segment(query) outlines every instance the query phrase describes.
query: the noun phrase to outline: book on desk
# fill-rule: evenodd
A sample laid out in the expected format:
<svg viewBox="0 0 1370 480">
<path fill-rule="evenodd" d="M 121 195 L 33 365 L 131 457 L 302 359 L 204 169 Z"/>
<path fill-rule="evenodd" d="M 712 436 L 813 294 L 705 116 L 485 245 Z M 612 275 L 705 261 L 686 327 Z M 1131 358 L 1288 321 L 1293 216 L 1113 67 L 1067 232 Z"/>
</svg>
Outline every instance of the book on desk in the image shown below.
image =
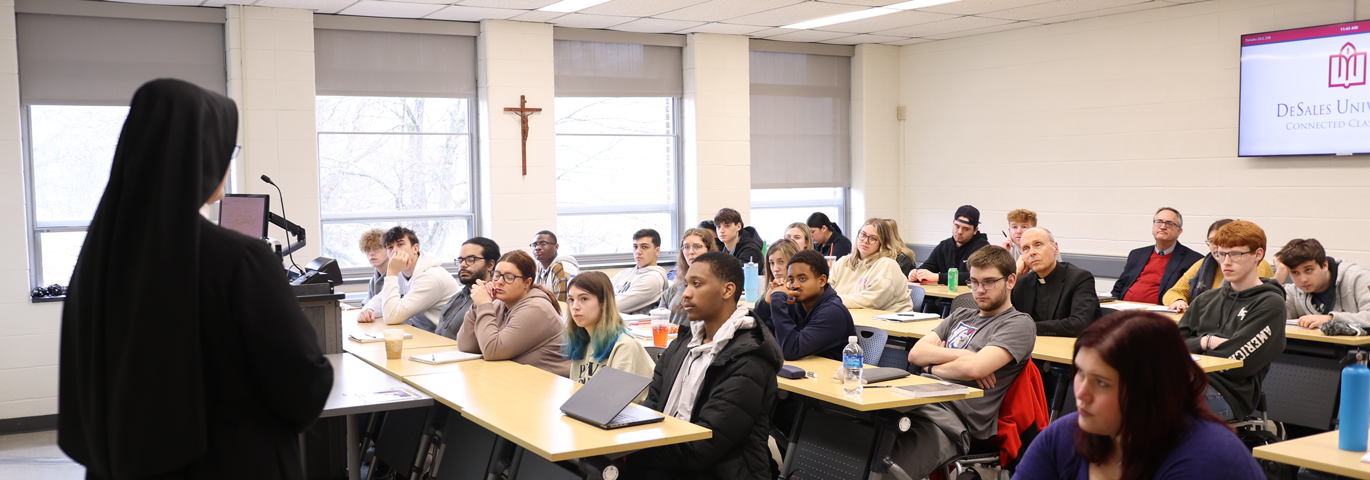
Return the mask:
<svg viewBox="0 0 1370 480">
<path fill-rule="evenodd" d="M 877 320 L 902 323 L 907 322 L 913 322 L 931 320 L 936 320 L 940 319 L 940 315 L 933 313 L 909 312 L 894 313 L 877 315 L 871 317 Z"/>
<path fill-rule="evenodd" d="M 348 335 L 349 340 L 360 343 L 372 343 L 384 341 L 384 334 L 381 332 L 353 332 Z M 404 340 L 413 339 L 413 334 L 406 332 L 403 336 Z"/>
<path fill-rule="evenodd" d="M 472 353 L 468 353 L 455 350 L 430 354 L 413 355 L 408 358 L 412 361 L 432 365 L 441 365 L 479 359 L 482 359 L 482 354 Z"/>
<path fill-rule="evenodd" d="M 965 386 L 947 382 L 941 382 L 939 383 L 932 383 L 900 386 L 892 388 L 892 391 L 915 398 L 922 398 L 942 396 L 965 395 L 969 393 L 970 389 Z"/>
</svg>

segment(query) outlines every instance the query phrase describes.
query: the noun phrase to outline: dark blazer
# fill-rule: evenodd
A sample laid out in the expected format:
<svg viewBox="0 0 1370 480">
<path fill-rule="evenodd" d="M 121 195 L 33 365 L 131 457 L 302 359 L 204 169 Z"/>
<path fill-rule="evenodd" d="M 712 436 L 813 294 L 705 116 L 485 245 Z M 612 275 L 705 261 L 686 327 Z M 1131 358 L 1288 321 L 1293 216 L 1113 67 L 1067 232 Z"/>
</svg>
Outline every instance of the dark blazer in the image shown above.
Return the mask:
<svg viewBox="0 0 1370 480">
<path fill-rule="evenodd" d="M 1167 264 L 1162 276 L 1158 295 L 1153 303 L 1161 304 L 1164 295 L 1194 263 L 1202 259 L 1204 255 L 1194 251 L 1177 242 L 1170 260 Z M 1123 271 L 1113 287 L 1112 296 L 1118 300 L 1122 300 L 1144 268 L 1155 248 L 1154 244 L 1146 247 L 1135 249 L 1130 252 Z"/>
<path fill-rule="evenodd" d="M 1030 270 L 1017 281 L 1011 295 L 1012 304 L 1016 310 L 1027 313 L 1034 318 L 1038 335 L 1075 337 L 1101 315 L 1101 311 L 1093 275 L 1088 271 L 1065 262 L 1058 262 L 1056 269 L 1050 275 L 1046 284 L 1040 283 L 1038 273 Z M 1038 290 L 1047 288 L 1047 300 L 1051 306 L 1049 318 L 1040 318 L 1036 315 Z"/>
</svg>

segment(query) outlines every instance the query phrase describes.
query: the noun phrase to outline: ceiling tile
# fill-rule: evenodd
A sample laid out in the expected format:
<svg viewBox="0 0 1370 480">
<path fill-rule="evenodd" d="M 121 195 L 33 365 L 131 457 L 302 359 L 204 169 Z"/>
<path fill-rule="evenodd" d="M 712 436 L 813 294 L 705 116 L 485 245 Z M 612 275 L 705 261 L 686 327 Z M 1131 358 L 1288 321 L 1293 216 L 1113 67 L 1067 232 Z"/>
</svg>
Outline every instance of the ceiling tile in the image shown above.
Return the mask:
<svg viewBox="0 0 1370 480">
<path fill-rule="evenodd" d="M 920 43 L 924 43 L 933 41 L 932 39 L 922 38 L 912 38 L 908 39 L 884 43 L 887 45 L 893 45 L 898 46 L 911 45 Z"/>
<path fill-rule="evenodd" d="M 443 5 L 369 0 L 362 0 L 338 13 L 345 15 L 404 18 L 420 18 L 443 8 Z"/>
<path fill-rule="evenodd" d="M 545 12 L 532 10 L 510 18 L 512 20 L 530 22 L 548 22 L 553 19 L 567 15 L 565 12 Z"/>
<path fill-rule="evenodd" d="M 749 35 L 755 38 L 764 38 L 781 34 L 802 31 L 798 29 L 772 28 L 755 32 Z"/>
<path fill-rule="evenodd" d="M 463 6 L 484 7 L 530 10 L 544 7 L 556 3 L 561 0 L 452 0 L 452 2 Z"/>
<path fill-rule="evenodd" d="M 303 9 L 312 10 L 318 13 L 333 14 L 355 3 L 358 0 L 260 0 L 254 5 L 258 6 Z"/>
<path fill-rule="evenodd" d="M 768 27 L 747 25 L 739 25 L 723 23 L 708 23 L 703 25 L 682 30 L 674 33 L 707 33 L 737 35 L 746 35 L 768 29 Z"/>
<path fill-rule="evenodd" d="M 507 19 L 527 12 L 527 10 L 506 9 L 496 8 L 474 7 L 458 5 L 448 7 L 423 18 L 427 19 L 446 20 L 457 21 L 478 22 L 485 19 Z"/>
<path fill-rule="evenodd" d="M 223 7 L 227 5 L 251 5 L 258 0 L 206 0 L 199 6 L 206 7 Z"/>
<path fill-rule="evenodd" d="M 986 13 L 983 17 L 1017 20 L 1033 20 L 1043 18 L 1068 15 L 1119 7 L 1148 2 L 1152 0 L 1058 0 L 1058 1 L 1017 8 Z"/>
<path fill-rule="evenodd" d="M 862 44 L 875 44 L 905 39 L 907 37 L 902 37 L 878 35 L 863 34 L 819 41 L 819 43 L 853 45 Z"/>
<path fill-rule="evenodd" d="M 1018 29 L 1042 25 L 1043 24 L 1032 22 L 1016 22 L 1013 23 L 979 29 L 965 30 L 937 35 L 930 35 L 926 37 L 929 38 L 940 40 L 998 32 Z"/>
<path fill-rule="evenodd" d="M 703 25 L 706 23 L 704 22 L 658 19 L 654 18 L 643 18 L 611 27 L 610 29 L 614 30 L 647 33 L 668 33 Z"/>
<path fill-rule="evenodd" d="M 577 28 L 602 29 L 629 22 L 636 19 L 629 17 L 595 15 L 572 13 L 549 21 L 557 26 Z"/>
<path fill-rule="evenodd" d="M 603 4 L 581 10 L 580 13 L 600 15 L 642 17 L 656 16 L 656 15 L 703 3 L 710 0 L 612 0 Z"/>
<path fill-rule="evenodd" d="M 861 10 L 866 10 L 868 7 L 812 2 L 806 2 L 748 15 L 732 18 L 727 21 L 731 23 L 772 26 L 776 27 Z"/>
<path fill-rule="evenodd" d="M 909 0 L 816 0 L 822 3 L 826 3 L 872 7 L 877 7 L 890 5 L 898 3 L 902 3 Z"/>
<path fill-rule="evenodd" d="M 983 13 L 1010 9 L 1057 1 L 1059 0 L 963 0 L 955 2 L 928 7 L 919 10 L 941 13 L 964 15 L 977 15 Z"/>
<path fill-rule="evenodd" d="M 957 15 L 942 14 L 911 10 L 860 20 L 821 27 L 817 27 L 819 30 L 857 34 L 863 34 L 885 30 L 957 18 Z"/>
<path fill-rule="evenodd" d="M 133 3 L 148 4 L 165 5 L 188 6 L 197 6 L 205 0 L 108 0 L 110 1 L 122 3 Z"/>
<path fill-rule="evenodd" d="M 800 42 L 817 42 L 847 36 L 851 36 L 845 33 L 816 31 L 817 30 L 800 30 L 789 33 L 768 37 L 765 39 L 770 40 Z"/>
<path fill-rule="evenodd" d="M 1081 13 L 1051 17 L 1042 18 L 1033 21 L 1046 24 L 1063 22 L 1118 14 L 1151 9 L 1173 6 L 1173 4 L 1161 2 L 1149 2 L 1119 7 L 1097 10 Z"/>
<path fill-rule="evenodd" d="M 659 18 L 668 19 L 698 21 L 722 21 L 800 3 L 803 0 L 710 0 L 710 1 L 664 13 L 654 16 Z"/>
<path fill-rule="evenodd" d="M 875 32 L 876 34 L 893 36 L 916 37 L 927 37 L 965 30 L 977 29 L 1012 23 L 1010 20 L 996 19 L 971 16 L 962 17 L 918 25 Z"/>
<path fill-rule="evenodd" d="M 458 0 L 405 0 L 409 3 L 435 4 L 438 5 L 447 6 L 452 4 L 457 3 Z M 383 1 L 392 1 L 390 0 L 380 0 Z"/>
</svg>

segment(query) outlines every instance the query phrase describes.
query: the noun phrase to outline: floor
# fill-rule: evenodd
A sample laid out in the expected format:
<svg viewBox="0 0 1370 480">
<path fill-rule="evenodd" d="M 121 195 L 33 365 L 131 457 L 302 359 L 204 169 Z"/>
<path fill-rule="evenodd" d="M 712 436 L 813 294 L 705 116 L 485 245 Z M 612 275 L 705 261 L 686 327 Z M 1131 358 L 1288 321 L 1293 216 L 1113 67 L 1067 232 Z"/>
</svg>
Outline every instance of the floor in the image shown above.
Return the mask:
<svg viewBox="0 0 1370 480">
<path fill-rule="evenodd" d="M 57 438 L 56 431 L 6 435 L 0 436 L 0 479 L 82 480 L 85 476 L 85 469 L 62 453 L 56 443 Z"/>
</svg>

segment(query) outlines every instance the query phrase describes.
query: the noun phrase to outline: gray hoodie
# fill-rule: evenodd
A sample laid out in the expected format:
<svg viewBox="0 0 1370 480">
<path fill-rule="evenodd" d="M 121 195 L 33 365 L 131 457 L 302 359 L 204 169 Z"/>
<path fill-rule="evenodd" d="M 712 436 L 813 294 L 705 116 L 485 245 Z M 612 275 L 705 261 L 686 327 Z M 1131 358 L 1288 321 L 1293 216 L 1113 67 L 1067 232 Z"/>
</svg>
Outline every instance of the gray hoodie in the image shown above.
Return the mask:
<svg viewBox="0 0 1370 480">
<path fill-rule="evenodd" d="M 666 269 L 656 265 L 652 265 L 640 268 L 636 267 L 625 269 L 617 273 L 611 280 L 615 289 L 616 301 L 619 311 L 624 314 L 646 314 L 657 304 L 668 284 Z"/>
<path fill-rule="evenodd" d="M 1334 320 L 1339 320 L 1370 327 L 1370 271 L 1353 263 L 1328 259 L 1336 268 L 1335 286 L 1337 293 L 1331 314 Z M 1313 305 L 1312 294 L 1303 291 L 1293 284 L 1285 284 L 1287 314 L 1289 319 L 1296 319 L 1306 315 L 1320 314 Z"/>
<path fill-rule="evenodd" d="M 441 318 L 441 310 L 459 290 L 456 280 L 442 265 L 440 260 L 433 255 L 420 252 L 417 259 L 412 277 L 404 278 L 403 273 L 393 276 L 387 276 L 382 287 L 384 319 L 387 324 L 398 324 L 403 323 L 433 332 Z"/>
</svg>

